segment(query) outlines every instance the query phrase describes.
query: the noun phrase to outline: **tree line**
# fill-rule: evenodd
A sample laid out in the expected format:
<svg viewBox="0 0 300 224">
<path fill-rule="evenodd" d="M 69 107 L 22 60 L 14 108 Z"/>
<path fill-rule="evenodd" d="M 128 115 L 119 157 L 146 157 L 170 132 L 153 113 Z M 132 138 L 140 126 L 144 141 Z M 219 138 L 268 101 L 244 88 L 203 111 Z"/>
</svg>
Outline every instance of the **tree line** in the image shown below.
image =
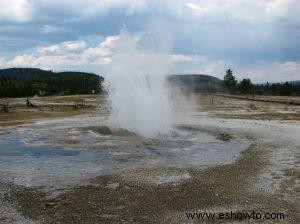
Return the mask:
<svg viewBox="0 0 300 224">
<path fill-rule="evenodd" d="M 225 76 L 224 74 L 223 87 L 223 92 L 234 94 L 264 95 L 283 95 L 287 96 L 294 95 L 300 95 L 300 83 L 287 82 L 277 83 L 272 83 L 270 84 L 269 82 L 261 84 L 253 84 L 251 80 L 249 78 L 243 79 L 242 80 L 238 82 L 231 69 L 227 69 Z"/>
<path fill-rule="evenodd" d="M 102 92 L 102 84 L 103 78 L 100 76 L 94 74 L 77 72 L 67 72 L 55 73 L 55 72 L 29 68 L 14 68 L 10 69 L 6 69 L 0 70 L 0 97 L 31 97 L 36 95 L 38 96 L 61 95 L 86 94 L 96 94 Z"/>
<path fill-rule="evenodd" d="M 37 95 L 39 96 L 60 95 L 87 94 L 97 94 L 103 92 L 102 85 L 104 78 L 95 74 L 79 72 L 65 72 L 55 73 L 55 72 L 32 68 L 12 68 L 10 69 L 4 69 L 0 70 L 0 97 L 29 97 Z M 188 90 L 196 92 L 222 92 L 231 94 L 282 95 L 300 95 L 300 81 L 296 82 L 271 83 L 255 84 L 254 85 L 250 79 L 243 79 L 239 82 L 234 75 L 232 70 L 228 68 L 223 81 L 215 77 L 203 75 L 174 75 L 169 77 L 169 81 L 174 84 L 179 83 L 183 84 Z"/>
</svg>

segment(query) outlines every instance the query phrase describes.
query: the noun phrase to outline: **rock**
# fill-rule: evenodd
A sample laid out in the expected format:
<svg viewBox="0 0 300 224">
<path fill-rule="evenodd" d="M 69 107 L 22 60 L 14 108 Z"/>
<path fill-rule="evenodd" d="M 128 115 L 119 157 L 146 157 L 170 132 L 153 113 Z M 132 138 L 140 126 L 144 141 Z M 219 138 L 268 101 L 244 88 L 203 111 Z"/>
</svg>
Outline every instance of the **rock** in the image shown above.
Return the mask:
<svg viewBox="0 0 300 224">
<path fill-rule="evenodd" d="M 110 128 L 106 126 L 102 126 L 98 128 L 97 129 L 96 131 L 101 134 L 104 135 L 112 135 L 112 132 Z"/>
</svg>

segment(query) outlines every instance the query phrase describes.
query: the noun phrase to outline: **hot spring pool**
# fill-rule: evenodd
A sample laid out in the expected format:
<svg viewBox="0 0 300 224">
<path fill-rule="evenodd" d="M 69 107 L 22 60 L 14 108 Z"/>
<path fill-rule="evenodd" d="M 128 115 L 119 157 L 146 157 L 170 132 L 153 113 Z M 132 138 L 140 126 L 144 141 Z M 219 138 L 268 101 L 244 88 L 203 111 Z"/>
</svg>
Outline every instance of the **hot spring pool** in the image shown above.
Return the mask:
<svg viewBox="0 0 300 224">
<path fill-rule="evenodd" d="M 101 119 L 96 122 L 95 118 L 70 118 L 66 119 L 57 119 L 53 121 L 48 121 L 11 129 L 1 135 L 0 146 L 1 170 L 0 177 L 1 181 L 10 182 L 20 185 L 44 189 L 48 192 L 58 191 L 75 185 L 88 183 L 89 178 L 130 169 L 175 168 L 191 168 L 204 169 L 208 167 L 232 163 L 238 158 L 240 153 L 249 147 L 250 141 L 243 136 L 233 135 L 205 129 L 198 125 L 185 124 L 175 125 L 169 135 L 159 136 L 155 138 L 145 138 L 123 130 L 109 130 L 106 126 L 105 120 Z M 174 178 L 178 178 L 170 176 L 162 179 Z"/>
</svg>

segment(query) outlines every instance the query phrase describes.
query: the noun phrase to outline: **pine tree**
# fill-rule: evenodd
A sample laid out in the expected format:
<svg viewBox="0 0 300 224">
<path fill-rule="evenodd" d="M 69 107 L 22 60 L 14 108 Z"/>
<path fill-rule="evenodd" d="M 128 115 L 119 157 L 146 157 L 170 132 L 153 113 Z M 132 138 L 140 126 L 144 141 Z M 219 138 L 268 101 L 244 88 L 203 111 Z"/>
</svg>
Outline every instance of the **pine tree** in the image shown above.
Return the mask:
<svg viewBox="0 0 300 224">
<path fill-rule="evenodd" d="M 239 84 L 239 88 L 241 92 L 241 93 L 246 94 L 251 94 L 253 93 L 253 89 L 254 89 L 253 85 L 250 79 L 243 79 Z"/>
<path fill-rule="evenodd" d="M 225 89 L 229 91 L 231 93 L 233 93 L 234 92 L 236 88 L 237 80 L 236 81 L 234 74 L 233 76 L 233 71 L 230 69 L 229 68 L 226 72 L 226 76 L 225 74 L 223 84 L 225 88 Z"/>
</svg>

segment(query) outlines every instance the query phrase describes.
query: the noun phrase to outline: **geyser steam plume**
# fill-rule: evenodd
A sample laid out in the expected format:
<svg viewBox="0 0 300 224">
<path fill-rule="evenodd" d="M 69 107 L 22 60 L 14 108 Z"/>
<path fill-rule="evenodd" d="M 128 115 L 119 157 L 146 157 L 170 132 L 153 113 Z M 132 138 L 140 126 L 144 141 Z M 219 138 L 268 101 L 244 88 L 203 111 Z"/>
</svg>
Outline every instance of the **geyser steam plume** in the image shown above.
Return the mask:
<svg viewBox="0 0 300 224">
<path fill-rule="evenodd" d="M 153 137 L 162 134 L 167 134 L 171 127 L 171 111 L 169 99 L 169 95 L 166 77 L 168 73 L 168 54 L 163 46 L 158 46 L 152 43 L 148 44 L 150 40 L 141 35 L 132 35 L 126 32 L 123 32 L 112 41 L 113 49 L 113 55 L 111 61 L 107 67 L 106 85 L 109 93 L 109 101 L 111 109 L 109 119 L 110 124 L 114 128 L 123 128 L 146 137 Z"/>
</svg>

